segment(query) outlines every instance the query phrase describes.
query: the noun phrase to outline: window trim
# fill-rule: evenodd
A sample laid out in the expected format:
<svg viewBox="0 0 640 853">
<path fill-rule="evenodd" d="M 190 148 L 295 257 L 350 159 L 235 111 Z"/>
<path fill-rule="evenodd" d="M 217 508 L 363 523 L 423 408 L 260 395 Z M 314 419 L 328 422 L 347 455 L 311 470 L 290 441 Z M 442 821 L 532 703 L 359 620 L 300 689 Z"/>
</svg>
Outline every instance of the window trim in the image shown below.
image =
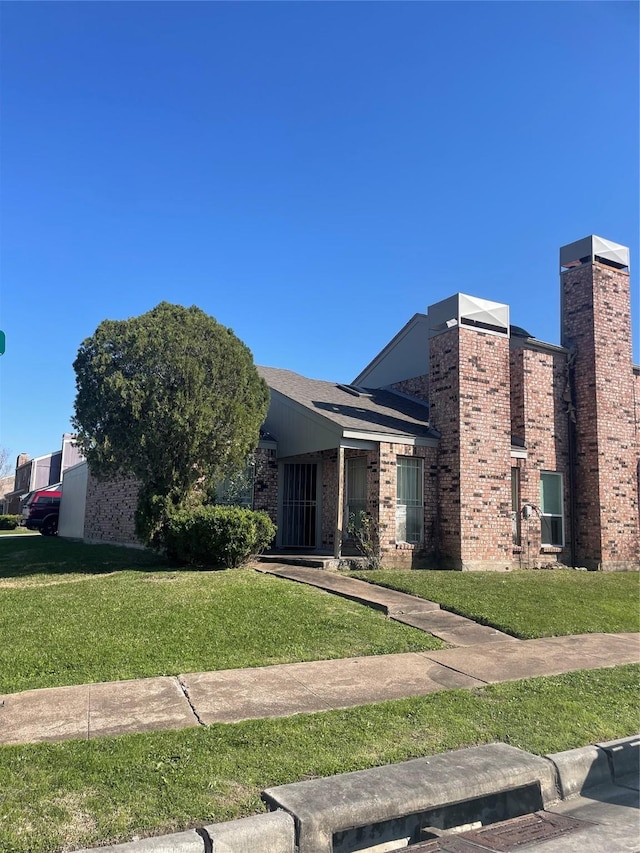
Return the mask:
<svg viewBox="0 0 640 853">
<path fill-rule="evenodd" d="M 541 533 L 541 547 L 546 548 L 565 548 L 565 523 L 564 500 L 564 475 L 560 472 L 554 471 L 540 470 L 540 507 L 541 523 L 540 527 Z M 543 500 L 543 476 L 553 476 L 560 485 L 559 487 L 560 491 L 559 495 L 560 501 L 561 513 L 552 513 L 544 511 Z M 543 520 L 546 518 L 552 519 L 558 517 L 561 521 L 561 542 L 548 542 L 544 541 L 544 525 Z"/>
<path fill-rule="evenodd" d="M 345 481 L 343 513 L 344 517 L 344 530 L 347 531 L 349 526 L 353 503 L 362 504 L 359 511 L 368 512 L 369 497 L 368 490 L 368 458 L 363 453 L 355 456 L 350 456 L 345 459 Z M 351 493 L 353 486 L 353 477 L 354 473 L 353 468 L 357 466 L 363 468 L 364 478 L 364 494 L 362 499 L 354 498 Z"/>
<path fill-rule="evenodd" d="M 520 468 L 517 466 L 511 466 L 511 504 L 512 526 L 512 543 L 514 548 L 521 547 L 522 542 L 520 500 L 521 485 L 520 478 Z"/>
<path fill-rule="evenodd" d="M 396 532 L 395 539 L 396 543 L 416 546 L 424 544 L 425 527 L 424 522 L 424 509 L 425 505 L 424 500 L 424 458 L 420 456 L 397 455 L 396 460 L 396 487 L 395 516 Z M 401 503 L 398 491 L 399 483 L 398 468 L 399 470 L 401 460 L 406 460 L 416 464 L 418 468 L 418 480 L 420 487 L 420 493 L 419 502 L 413 503 Z M 399 538 L 398 510 L 401 506 L 405 509 L 405 535 L 407 531 L 406 514 L 406 509 L 420 509 L 420 530 L 418 539 L 413 541 Z"/>
<path fill-rule="evenodd" d="M 246 509 L 254 509 L 255 492 L 256 470 L 255 460 L 249 460 L 246 465 L 236 476 L 245 478 L 244 488 L 240 489 L 235 485 L 235 494 L 231 484 L 231 478 L 225 477 L 218 482 L 215 487 L 216 503 L 222 506 L 234 506 Z"/>
</svg>

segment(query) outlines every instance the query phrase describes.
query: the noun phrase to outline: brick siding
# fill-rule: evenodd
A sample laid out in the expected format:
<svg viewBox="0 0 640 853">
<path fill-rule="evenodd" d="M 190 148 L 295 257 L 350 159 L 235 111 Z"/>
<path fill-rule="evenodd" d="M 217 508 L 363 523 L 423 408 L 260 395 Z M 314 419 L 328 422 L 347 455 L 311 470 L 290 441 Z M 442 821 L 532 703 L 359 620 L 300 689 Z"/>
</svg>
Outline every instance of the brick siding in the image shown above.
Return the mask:
<svg viewBox="0 0 640 853">
<path fill-rule="evenodd" d="M 437 448 L 387 443 L 380 443 L 379 470 L 372 469 L 372 480 L 379 485 L 379 515 L 381 555 L 385 566 L 399 568 L 423 568 L 431 566 L 438 550 L 437 533 Z M 424 478 L 423 483 L 424 510 L 423 515 L 423 541 L 419 544 L 411 544 L 398 540 L 396 533 L 397 461 L 400 456 L 423 459 Z"/>
<path fill-rule="evenodd" d="M 418 398 L 427 403 L 429 402 L 429 373 L 418 376 L 395 383 L 390 386 L 392 389 L 404 394 Z"/>
<path fill-rule="evenodd" d="M 576 546 L 578 560 L 589 568 L 609 570 L 637 569 L 640 563 L 640 547 L 638 527 L 638 467 L 637 384 L 633 375 L 631 348 L 630 290 L 628 273 L 597 262 L 563 272 L 561 281 L 563 305 L 562 334 L 564 346 L 575 348 L 574 384 L 576 407 Z"/>
<path fill-rule="evenodd" d="M 510 568 L 512 560 L 511 492 L 510 478 L 511 414 L 508 338 L 457 326 L 430 339 L 431 382 L 430 387 L 430 422 L 441 434 L 438 463 L 438 491 L 440 543 L 442 567 L 458 569 Z"/>
<path fill-rule="evenodd" d="M 135 517 L 139 488 L 139 483 L 134 477 L 100 482 L 88 472 L 85 513 L 84 539 L 88 542 L 97 542 L 139 546 L 142 545 L 135 532 Z"/>
<path fill-rule="evenodd" d="M 137 504 L 139 484 L 135 478 L 125 478 L 103 482 L 99 481 L 89 473 L 88 477 L 85 513 L 85 541 L 111 543 L 138 546 L 142 544 L 135 533 L 135 511 Z M 255 467 L 253 509 L 266 511 L 274 523 L 277 523 L 277 496 L 278 466 L 275 449 L 258 448 L 255 453 Z"/>
<path fill-rule="evenodd" d="M 557 562 L 570 562 L 570 548 L 571 528 L 568 429 L 568 370 L 567 353 L 550 347 L 545 351 L 522 343 L 510 352 L 511 394 L 511 427 L 513 435 L 524 440 L 527 451 L 527 458 L 516 463 L 520 473 L 520 512 L 526 503 L 537 509 L 530 519 L 520 519 L 521 539 L 520 549 L 515 549 L 517 564 L 524 567 L 537 567 Z M 563 477 L 564 529 L 565 549 L 541 546 L 541 527 L 539 515 L 541 471 L 561 473 Z"/>
<path fill-rule="evenodd" d="M 253 497 L 253 509 L 265 511 L 276 525 L 277 524 L 278 514 L 277 490 L 278 486 L 278 463 L 275 449 L 259 448 L 255 451 L 255 467 Z"/>
</svg>

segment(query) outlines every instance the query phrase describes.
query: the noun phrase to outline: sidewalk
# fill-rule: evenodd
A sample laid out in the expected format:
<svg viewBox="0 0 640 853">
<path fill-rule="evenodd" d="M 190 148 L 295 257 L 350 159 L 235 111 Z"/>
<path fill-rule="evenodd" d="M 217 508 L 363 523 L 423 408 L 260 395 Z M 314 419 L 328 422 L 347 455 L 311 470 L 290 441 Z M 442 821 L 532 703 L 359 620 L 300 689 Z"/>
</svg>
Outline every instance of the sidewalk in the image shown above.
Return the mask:
<svg viewBox="0 0 640 853">
<path fill-rule="evenodd" d="M 0 745 L 52 741 L 168 729 L 323 711 L 459 688 L 474 688 L 493 683 L 635 662 L 640 659 L 639 634 L 592 634 L 522 641 L 439 609 L 439 605 L 324 571 L 294 567 L 260 565 L 259 570 L 314 585 L 381 609 L 392 618 L 433 634 L 458 647 L 445 650 L 287 664 L 240 670 L 228 670 L 36 690 L 0 696 Z"/>
</svg>

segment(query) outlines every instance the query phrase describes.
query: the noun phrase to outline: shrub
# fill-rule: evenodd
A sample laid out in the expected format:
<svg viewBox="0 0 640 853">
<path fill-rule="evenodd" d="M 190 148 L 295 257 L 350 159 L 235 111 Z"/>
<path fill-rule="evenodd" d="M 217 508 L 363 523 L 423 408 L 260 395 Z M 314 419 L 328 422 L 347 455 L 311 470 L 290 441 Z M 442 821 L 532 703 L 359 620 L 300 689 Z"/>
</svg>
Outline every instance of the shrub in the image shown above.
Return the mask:
<svg viewBox="0 0 640 853">
<path fill-rule="evenodd" d="M 202 506 L 192 510 L 179 510 L 169 520 L 166 527 L 167 554 L 171 558 L 187 564 L 202 566 L 218 566 L 233 568 L 243 565 L 262 551 L 271 543 L 277 530 L 266 513 L 230 506 Z"/>
<path fill-rule="evenodd" d="M 379 569 L 381 564 L 381 556 L 378 525 L 369 513 L 362 510 L 357 513 L 350 513 L 349 518 L 347 532 L 354 542 L 357 549 L 365 559 L 367 569 Z"/>
<path fill-rule="evenodd" d="M 19 526 L 21 518 L 19 515 L 0 515 L 0 530 L 14 530 Z"/>
</svg>

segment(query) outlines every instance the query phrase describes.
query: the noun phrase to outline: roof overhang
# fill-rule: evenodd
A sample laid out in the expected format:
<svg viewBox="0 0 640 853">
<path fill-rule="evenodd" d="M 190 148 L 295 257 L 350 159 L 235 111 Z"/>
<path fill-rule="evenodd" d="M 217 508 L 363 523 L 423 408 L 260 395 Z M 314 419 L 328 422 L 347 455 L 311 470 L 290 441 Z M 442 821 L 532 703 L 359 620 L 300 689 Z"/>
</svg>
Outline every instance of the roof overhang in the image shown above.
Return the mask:
<svg viewBox="0 0 640 853">
<path fill-rule="evenodd" d="M 419 437 L 408 435 L 389 434 L 366 431 L 362 431 L 344 430 L 343 435 L 346 440 L 353 439 L 357 440 L 359 439 L 371 441 L 375 443 L 382 442 L 396 444 L 402 444 L 414 446 L 433 447 L 437 447 L 439 442 L 437 438 L 425 437 Z"/>
<path fill-rule="evenodd" d="M 280 458 L 298 455 L 306 455 L 340 447 L 359 449 L 373 449 L 380 442 L 418 446 L 438 446 L 438 439 L 433 437 L 388 433 L 366 429 L 350 429 L 339 424 L 319 412 L 311 410 L 303 404 L 270 387 L 272 401 L 264 428 L 270 433 L 277 436 L 277 451 Z"/>
</svg>

